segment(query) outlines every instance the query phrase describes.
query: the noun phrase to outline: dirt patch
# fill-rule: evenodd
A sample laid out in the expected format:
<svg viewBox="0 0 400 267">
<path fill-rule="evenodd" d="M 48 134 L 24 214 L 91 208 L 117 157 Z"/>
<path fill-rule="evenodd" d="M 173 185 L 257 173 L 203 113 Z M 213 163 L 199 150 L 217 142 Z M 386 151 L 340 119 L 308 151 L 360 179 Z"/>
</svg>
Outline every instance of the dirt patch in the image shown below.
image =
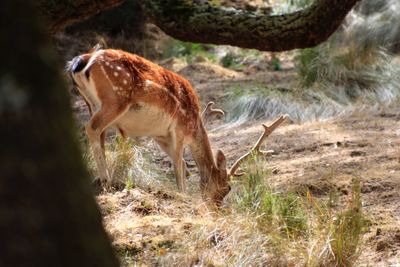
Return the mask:
<svg viewBox="0 0 400 267">
<path fill-rule="evenodd" d="M 310 192 L 317 197 L 325 197 L 336 191 L 335 205 L 341 207 L 347 204 L 351 181 L 355 177 L 360 178 L 364 212 L 369 222 L 368 231 L 363 240 L 358 265 L 395 266 L 399 256 L 400 236 L 400 177 L 399 154 L 398 146 L 392 144 L 400 144 L 400 138 L 394 116 L 382 116 L 372 113 L 368 118 L 355 116 L 323 122 L 312 122 L 301 125 L 287 124 L 278 129 L 270 136 L 265 149 L 274 149 L 275 153 L 269 157 L 265 168 L 271 169 L 270 183 L 283 191 Z M 196 230 L 207 228 L 210 234 L 202 249 L 212 249 L 218 250 L 229 236 L 218 228 L 213 231 L 213 225 L 227 219 L 224 214 L 218 215 L 204 206 L 198 191 L 198 177 L 196 168 L 191 168 L 192 175 L 188 180 L 189 187 L 194 189 L 187 195 L 170 191 L 133 189 L 129 191 L 118 192 L 99 196 L 98 200 L 103 212 L 105 224 L 120 255 L 131 261 L 152 265 L 162 262 L 169 263 L 174 259 L 189 264 L 205 264 L 200 254 L 186 251 L 189 241 L 196 237 Z M 211 141 L 215 149 L 223 149 L 231 163 L 252 146 L 262 130 L 259 122 L 245 124 L 233 130 L 224 129 L 210 132 Z M 212 255 L 213 262 L 219 262 L 217 255 Z M 353 151 L 363 151 L 361 155 L 354 156 Z M 157 157 L 168 160 L 161 152 Z M 230 227 L 236 223 L 232 222 Z"/>
<path fill-rule="evenodd" d="M 180 71 L 188 65 L 184 60 L 178 58 L 172 57 L 173 58 L 169 58 L 160 62 L 159 64 L 165 68 L 174 72 L 178 72 Z"/>
<path fill-rule="evenodd" d="M 398 229 L 381 230 L 383 229 L 378 228 L 376 232 L 376 238 L 371 241 L 376 243 L 376 251 L 381 252 L 387 251 L 393 255 L 395 255 L 400 249 L 400 230 Z"/>
<path fill-rule="evenodd" d="M 399 250 L 398 240 L 400 225 L 400 160 L 399 145 L 400 140 L 399 127 L 396 121 L 398 116 L 387 116 L 387 110 L 381 113 L 360 116 L 356 115 L 350 117 L 322 122 L 312 122 L 301 125 L 285 125 L 274 132 L 269 139 L 265 149 L 272 149 L 276 151 L 269 159 L 269 168 L 273 171 L 270 179 L 272 184 L 283 190 L 293 190 L 299 192 L 306 190 L 317 196 L 324 196 L 329 192 L 336 191 L 339 195 L 337 200 L 339 205 L 344 205 L 342 196 L 349 195 L 351 178 L 359 177 L 361 181 L 365 214 L 371 221 L 370 231 L 383 233 L 379 236 L 371 237 L 365 236 L 363 245 L 364 249 L 359 259 L 359 265 L 369 264 L 383 266 L 390 266 L 385 264 L 398 264 Z M 212 142 L 215 147 L 224 149 L 230 162 L 234 161 L 238 156 L 246 152 L 254 143 L 261 132 L 259 123 L 244 125 L 234 129 L 211 132 Z M 386 227 L 393 230 L 384 231 L 382 227 Z"/>
<path fill-rule="evenodd" d="M 236 78 L 242 75 L 241 74 L 229 69 L 223 67 L 217 64 L 210 62 L 207 61 L 203 62 L 199 62 L 190 64 L 182 69 L 178 73 L 185 77 L 192 77 L 192 80 L 195 80 L 201 83 L 205 82 L 210 79 L 223 78 Z"/>
</svg>

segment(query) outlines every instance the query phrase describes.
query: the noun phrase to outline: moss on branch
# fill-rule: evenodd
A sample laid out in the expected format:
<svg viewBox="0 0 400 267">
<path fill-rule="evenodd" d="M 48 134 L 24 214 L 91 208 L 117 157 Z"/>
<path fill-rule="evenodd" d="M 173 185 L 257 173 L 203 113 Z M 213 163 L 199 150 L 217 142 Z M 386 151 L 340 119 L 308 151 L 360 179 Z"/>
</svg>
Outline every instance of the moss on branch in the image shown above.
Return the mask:
<svg viewBox="0 0 400 267">
<path fill-rule="evenodd" d="M 282 51 L 300 48 L 312 47 L 326 40 L 340 25 L 347 14 L 360 0 L 317 0 L 308 8 L 292 13 L 280 15 L 270 15 L 214 5 L 208 1 L 192 0 L 152 0 L 140 1 L 136 0 L 151 21 L 172 37 L 185 41 L 204 43 L 227 44 L 245 48 L 253 48 L 265 51 Z M 99 0 L 95 1 L 83 0 L 41 0 L 37 3 L 48 20 L 50 31 L 54 33 L 67 25 L 86 18 L 101 11 L 120 4 L 124 0 Z"/>
<path fill-rule="evenodd" d="M 149 0 L 142 3 L 143 8 L 152 21 L 168 34 L 178 39 L 185 41 L 220 44 L 228 44 L 245 48 L 253 48 L 266 51 L 281 51 L 314 46 L 326 40 L 340 25 L 347 14 L 359 0 L 318 0 L 311 6 L 303 10 L 289 14 L 277 15 L 267 15 L 259 13 L 211 5 L 207 3 L 196 4 L 189 0 Z"/>
</svg>

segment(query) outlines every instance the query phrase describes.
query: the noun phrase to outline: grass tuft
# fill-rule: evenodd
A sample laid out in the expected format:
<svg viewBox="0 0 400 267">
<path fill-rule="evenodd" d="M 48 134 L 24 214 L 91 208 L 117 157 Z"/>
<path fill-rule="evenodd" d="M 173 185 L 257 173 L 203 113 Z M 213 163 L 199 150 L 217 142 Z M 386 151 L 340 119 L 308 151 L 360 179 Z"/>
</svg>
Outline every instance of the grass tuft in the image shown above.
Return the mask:
<svg viewBox="0 0 400 267">
<path fill-rule="evenodd" d="M 331 87 L 340 86 L 346 86 L 351 90 L 347 91 L 350 95 L 352 88 L 370 89 L 382 84 L 391 82 L 391 74 L 399 70 L 391 62 L 392 57 L 384 50 L 371 46 L 360 46 L 356 44 L 351 44 L 346 47 L 338 47 L 331 41 L 316 47 L 302 50 L 296 58 L 298 75 L 302 86 L 307 88 L 317 84 L 331 85 Z"/>
<path fill-rule="evenodd" d="M 133 168 L 135 159 L 134 145 L 134 141 L 130 138 L 123 138 L 121 135 L 117 134 L 107 143 L 106 148 L 106 155 L 108 163 L 109 170 L 115 184 L 123 187 L 130 188 L 130 189 L 134 187 L 134 183 L 131 170 Z"/>
<path fill-rule="evenodd" d="M 352 184 L 352 197 L 348 209 L 337 214 L 334 221 L 332 233 L 332 239 L 330 243 L 334 257 L 333 260 L 337 266 L 351 266 L 354 259 L 357 255 L 359 249 L 360 239 L 366 224 L 362 212 L 361 190 L 359 178 L 354 178 Z"/>
<path fill-rule="evenodd" d="M 159 171 L 159 166 L 155 167 L 156 163 L 152 163 L 152 160 L 148 154 L 144 149 L 139 147 L 137 143 L 132 138 L 124 138 L 118 134 L 107 138 L 105 146 L 105 153 L 108 169 L 112 177 L 113 186 L 116 190 L 125 189 L 130 190 L 136 187 L 148 189 L 155 191 L 168 187 L 174 188 L 174 182 L 172 178 Z M 98 177 L 98 172 L 96 163 L 93 157 L 92 150 L 88 142 L 83 142 L 83 157 L 94 182 Z"/>
<path fill-rule="evenodd" d="M 263 166 L 264 162 L 257 159 L 249 160 L 247 168 L 248 172 L 246 176 L 236 181 L 234 186 L 236 190 L 232 193 L 231 201 L 235 210 L 250 220 L 254 220 L 258 229 L 271 243 L 273 256 L 281 258 L 279 265 L 283 262 L 290 263 L 292 259 L 297 264 L 308 266 L 352 266 L 357 258 L 360 250 L 360 241 L 366 225 L 362 211 L 360 181 L 356 177 L 352 182 L 352 196 L 346 208 L 340 210 L 333 202 L 340 201 L 337 192 L 327 192 L 326 197 L 318 200 L 308 191 L 304 194 L 279 191 L 269 184 L 269 173 Z M 252 263 L 256 265 L 261 263 L 256 261 Z"/>
</svg>

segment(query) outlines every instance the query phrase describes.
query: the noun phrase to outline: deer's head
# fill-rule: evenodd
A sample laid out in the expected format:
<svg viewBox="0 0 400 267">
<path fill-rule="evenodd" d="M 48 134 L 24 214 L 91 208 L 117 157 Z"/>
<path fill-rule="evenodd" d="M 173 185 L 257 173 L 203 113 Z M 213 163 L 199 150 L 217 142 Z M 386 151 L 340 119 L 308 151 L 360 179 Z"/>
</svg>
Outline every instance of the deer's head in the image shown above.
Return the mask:
<svg viewBox="0 0 400 267">
<path fill-rule="evenodd" d="M 211 181 L 210 188 L 207 190 L 210 198 L 211 202 L 218 206 L 222 205 L 222 202 L 226 195 L 230 192 L 231 188 L 229 183 L 230 179 L 227 167 L 227 163 L 226 158 L 222 151 L 218 150 L 216 157 L 216 168 L 212 168 L 210 180 Z"/>
<path fill-rule="evenodd" d="M 235 177 L 244 175 L 244 172 L 239 172 L 238 169 L 241 164 L 251 155 L 269 155 L 274 151 L 270 150 L 264 151 L 259 149 L 261 146 L 265 139 L 289 116 L 287 115 L 282 115 L 269 126 L 262 124 L 264 131 L 256 143 L 251 150 L 242 156 L 234 163 L 230 169 L 227 169 L 227 162 L 226 158 L 224 154 L 221 150 L 218 151 L 216 157 L 216 170 L 213 170 L 211 174 L 211 184 L 208 190 L 210 199 L 215 205 L 220 206 L 223 200 L 230 191 L 231 190 L 230 183 L 230 179 L 235 176 Z"/>
</svg>

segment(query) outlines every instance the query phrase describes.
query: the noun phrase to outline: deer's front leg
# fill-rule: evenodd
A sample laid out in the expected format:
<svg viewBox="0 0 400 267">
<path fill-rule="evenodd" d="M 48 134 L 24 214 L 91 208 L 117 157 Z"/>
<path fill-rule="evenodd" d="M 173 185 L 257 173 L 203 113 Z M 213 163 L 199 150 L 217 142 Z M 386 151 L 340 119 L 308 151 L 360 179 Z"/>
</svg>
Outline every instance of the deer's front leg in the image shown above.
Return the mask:
<svg viewBox="0 0 400 267">
<path fill-rule="evenodd" d="M 122 109 L 104 108 L 104 107 L 98 112 L 97 112 L 85 126 L 89 141 L 93 151 L 94 156 L 97 166 L 100 178 L 101 183 L 104 185 L 111 185 L 112 179 L 108 170 L 107 167 L 104 150 L 104 131 L 114 122 L 121 116 L 125 113 L 128 107 Z"/>
</svg>

